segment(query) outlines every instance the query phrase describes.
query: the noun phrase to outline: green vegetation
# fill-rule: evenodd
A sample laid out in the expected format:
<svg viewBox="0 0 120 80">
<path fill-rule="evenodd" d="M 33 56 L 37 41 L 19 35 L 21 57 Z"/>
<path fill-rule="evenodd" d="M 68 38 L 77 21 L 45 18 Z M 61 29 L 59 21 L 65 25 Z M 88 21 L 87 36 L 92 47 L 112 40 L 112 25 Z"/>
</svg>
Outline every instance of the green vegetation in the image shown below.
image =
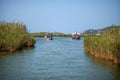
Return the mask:
<svg viewBox="0 0 120 80">
<path fill-rule="evenodd" d="M 58 33 L 56 32 L 57 33 L 52 33 L 54 37 L 71 37 L 71 34 Z M 39 33 L 29 33 L 34 37 L 44 37 L 46 32 L 41 32 Z"/>
<path fill-rule="evenodd" d="M 58 37 L 71 37 L 71 34 L 67 34 L 61 33 L 54 33 L 53 36 Z"/>
<path fill-rule="evenodd" d="M 15 51 L 19 49 L 22 49 L 24 47 L 29 47 L 34 46 L 35 42 L 35 41 L 28 33 L 25 25 L 20 23 L 16 23 L 12 22 L 14 23 L 0 22 L 0 52 L 5 52 L 3 51 L 7 52 L 11 52 Z"/>
<path fill-rule="evenodd" d="M 36 37 L 44 37 L 46 32 L 41 32 L 37 33 L 30 33 L 31 36 Z"/>
<path fill-rule="evenodd" d="M 84 46 L 86 51 L 91 54 L 95 56 L 96 57 L 108 60 L 110 60 L 117 64 L 120 64 L 120 26 L 111 26 L 107 28 L 105 28 L 104 32 L 101 33 L 101 35 L 91 36 L 89 35 L 85 37 Z"/>
</svg>

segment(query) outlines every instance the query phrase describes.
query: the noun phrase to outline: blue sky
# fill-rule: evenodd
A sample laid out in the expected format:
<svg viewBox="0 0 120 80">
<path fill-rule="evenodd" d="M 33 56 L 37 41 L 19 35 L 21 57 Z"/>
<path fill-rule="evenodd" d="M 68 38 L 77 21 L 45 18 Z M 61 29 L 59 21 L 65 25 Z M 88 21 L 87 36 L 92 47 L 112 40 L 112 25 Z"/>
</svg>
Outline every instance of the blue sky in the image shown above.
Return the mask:
<svg viewBox="0 0 120 80">
<path fill-rule="evenodd" d="M 120 0 L 0 0 L 0 21 L 15 22 L 20 22 L 26 24 L 27 28 L 29 32 L 60 32 L 67 33 L 78 32 L 82 32 L 87 29 L 97 29 L 112 25 L 112 24 L 116 25 L 120 25 Z"/>
</svg>

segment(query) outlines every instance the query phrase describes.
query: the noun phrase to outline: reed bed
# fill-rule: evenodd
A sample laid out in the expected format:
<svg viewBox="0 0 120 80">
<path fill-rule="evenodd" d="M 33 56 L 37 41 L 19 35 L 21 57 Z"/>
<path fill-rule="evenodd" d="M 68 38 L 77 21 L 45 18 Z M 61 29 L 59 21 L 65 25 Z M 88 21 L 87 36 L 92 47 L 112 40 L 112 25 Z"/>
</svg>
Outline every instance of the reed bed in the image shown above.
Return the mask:
<svg viewBox="0 0 120 80">
<path fill-rule="evenodd" d="M 11 22 L 7 23 L 9 22 L 0 22 L 0 52 L 5 52 L 3 51 L 8 52 L 13 52 L 17 50 L 22 49 L 24 47 L 29 47 L 34 45 L 35 44 L 35 40 L 31 37 L 27 31 L 26 27 L 27 26 L 21 23 L 17 23 Z"/>
<path fill-rule="evenodd" d="M 100 34 L 102 35 L 90 36 L 90 35 L 85 37 L 84 46 L 86 51 L 90 54 L 95 56 L 95 57 L 104 59 L 112 61 L 117 64 L 120 64 L 120 26 L 113 26 L 109 27 L 109 29 L 107 29 L 102 33 Z"/>
</svg>

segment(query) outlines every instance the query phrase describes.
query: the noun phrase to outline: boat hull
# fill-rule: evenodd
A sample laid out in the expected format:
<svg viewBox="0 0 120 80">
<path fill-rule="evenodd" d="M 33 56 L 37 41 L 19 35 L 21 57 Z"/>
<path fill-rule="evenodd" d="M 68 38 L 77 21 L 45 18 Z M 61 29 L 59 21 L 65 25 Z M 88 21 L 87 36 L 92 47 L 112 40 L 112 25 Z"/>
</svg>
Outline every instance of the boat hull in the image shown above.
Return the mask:
<svg viewBox="0 0 120 80">
<path fill-rule="evenodd" d="M 75 40 L 80 40 L 80 36 L 72 36 L 72 39 Z"/>
<path fill-rule="evenodd" d="M 51 36 L 45 36 L 44 38 L 47 40 L 53 40 L 53 37 Z"/>
</svg>

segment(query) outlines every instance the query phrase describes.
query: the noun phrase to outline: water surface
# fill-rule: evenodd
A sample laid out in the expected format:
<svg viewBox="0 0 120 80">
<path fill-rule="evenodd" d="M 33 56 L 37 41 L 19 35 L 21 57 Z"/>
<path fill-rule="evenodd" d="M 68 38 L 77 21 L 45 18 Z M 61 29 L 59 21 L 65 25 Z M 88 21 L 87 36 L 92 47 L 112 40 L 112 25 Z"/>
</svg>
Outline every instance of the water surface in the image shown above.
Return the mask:
<svg viewBox="0 0 120 80">
<path fill-rule="evenodd" d="M 4 55 L 0 55 L 0 80 L 120 80 L 120 69 L 119 67 L 114 65 L 110 62 L 107 62 L 96 59 L 86 54 L 86 53 L 84 50 L 84 43 L 83 45 L 84 40 L 82 37 L 81 40 L 73 40 L 70 38 L 65 38 L 55 37 L 54 40 L 50 41 L 47 41 L 42 38 L 36 38 L 37 42 L 35 46 L 35 48 L 29 49 L 25 49 L 19 52 L 13 53 L 15 54 Z"/>
</svg>

